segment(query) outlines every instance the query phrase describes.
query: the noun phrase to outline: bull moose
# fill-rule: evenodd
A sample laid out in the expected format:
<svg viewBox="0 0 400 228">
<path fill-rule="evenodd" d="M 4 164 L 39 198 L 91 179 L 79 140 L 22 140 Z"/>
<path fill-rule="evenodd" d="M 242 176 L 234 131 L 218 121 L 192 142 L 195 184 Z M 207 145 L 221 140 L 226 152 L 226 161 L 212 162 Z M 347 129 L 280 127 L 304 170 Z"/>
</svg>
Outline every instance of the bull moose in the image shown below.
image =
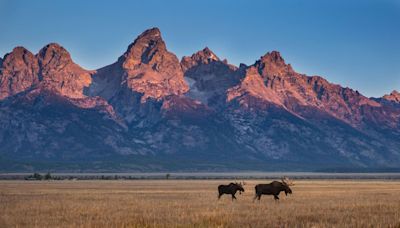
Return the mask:
<svg viewBox="0 0 400 228">
<path fill-rule="evenodd" d="M 260 201 L 261 195 L 273 195 L 275 200 L 279 200 L 279 195 L 281 191 L 284 191 L 286 195 L 291 194 L 292 194 L 292 190 L 289 186 L 295 185 L 294 184 L 294 183 L 286 177 L 281 178 L 282 182 L 276 181 L 274 181 L 269 184 L 259 184 L 255 186 L 255 196 L 253 200 L 253 202 L 256 198 Z"/>
<path fill-rule="evenodd" d="M 242 183 L 238 183 L 234 182 L 236 183 L 231 183 L 228 185 L 219 185 L 218 188 L 218 200 L 224 194 L 230 194 L 232 197 L 232 202 L 234 199 L 238 199 L 235 196 L 235 195 L 238 190 L 240 195 L 244 190 Z"/>
</svg>

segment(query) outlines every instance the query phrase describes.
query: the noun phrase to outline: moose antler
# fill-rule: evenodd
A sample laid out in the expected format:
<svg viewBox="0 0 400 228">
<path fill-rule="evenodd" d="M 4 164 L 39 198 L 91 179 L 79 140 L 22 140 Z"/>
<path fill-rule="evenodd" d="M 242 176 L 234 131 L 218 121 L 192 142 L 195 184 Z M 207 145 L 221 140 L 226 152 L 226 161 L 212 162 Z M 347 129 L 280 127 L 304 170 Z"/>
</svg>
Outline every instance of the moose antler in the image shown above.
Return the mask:
<svg viewBox="0 0 400 228">
<path fill-rule="evenodd" d="M 281 177 L 283 178 L 281 179 L 283 183 L 289 186 L 293 186 L 294 185 L 293 181 L 291 181 L 287 176 L 283 176 L 285 177 Z"/>
</svg>

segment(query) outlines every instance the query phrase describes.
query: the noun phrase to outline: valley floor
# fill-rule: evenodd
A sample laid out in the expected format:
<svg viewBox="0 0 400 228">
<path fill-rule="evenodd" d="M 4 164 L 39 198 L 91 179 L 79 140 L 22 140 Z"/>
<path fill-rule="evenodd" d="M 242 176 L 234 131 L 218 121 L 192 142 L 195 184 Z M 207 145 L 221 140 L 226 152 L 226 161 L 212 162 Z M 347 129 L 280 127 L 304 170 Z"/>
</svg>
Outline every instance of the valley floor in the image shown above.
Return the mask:
<svg viewBox="0 0 400 228">
<path fill-rule="evenodd" d="M 296 185 L 292 187 L 293 195 L 287 197 L 282 194 L 280 202 L 274 202 L 273 196 L 263 196 L 260 202 L 252 202 L 254 194 L 254 184 L 259 183 L 268 183 L 270 180 L 246 180 L 245 191 L 242 195 L 237 194 L 238 201 L 234 202 L 226 195 L 217 201 L 217 185 L 228 183 L 232 180 L 131 180 L 117 181 L 0 181 L 0 227 L 400 227 L 400 181 L 354 180 L 324 180 L 296 181 Z"/>
</svg>

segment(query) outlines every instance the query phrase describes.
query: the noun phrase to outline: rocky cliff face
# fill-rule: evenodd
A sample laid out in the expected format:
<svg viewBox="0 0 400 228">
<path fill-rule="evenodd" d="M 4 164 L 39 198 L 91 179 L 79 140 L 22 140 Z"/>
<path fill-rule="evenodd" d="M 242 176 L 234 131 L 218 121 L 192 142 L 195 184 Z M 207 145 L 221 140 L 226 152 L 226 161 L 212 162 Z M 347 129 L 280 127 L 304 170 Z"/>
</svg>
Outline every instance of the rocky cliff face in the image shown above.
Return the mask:
<svg viewBox="0 0 400 228">
<path fill-rule="evenodd" d="M 227 90 L 227 102 L 231 102 L 234 100 L 239 103 L 241 107 L 248 108 L 257 108 L 256 104 L 252 98 L 258 99 L 263 103 L 267 103 L 278 106 L 283 107 L 283 99 L 273 90 L 269 88 L 264 84 L 265 82 L 259 74 L 257 68 L 252 66 L 246 69 L 245 76 L 238 85 L 232 87 Z"/>
<path fill-rule="evenodd" d="M 33 88 L 39 88 L 49 90 L 61 95 L 73 98 L 84 98 L 83 92 L 84 88 L 89 86 L 91 82 L 91 75 L 89 71 L 83 69 L 72 61 L 70 55 L 64 48 L 57 44 L 52 43 L 41 49 L 37 55 L 34 55 L 26 49 L 22 47 L 15 48 L 11 53 L 7 54 L 1 68 L 1 95 L 0 100 L 8 97 Z"/>
<path fill-rule="evenodd" d="M 188 91 L 188 87 L 183 77 L 183 73 L 178 60 L 176 56 L 168 51 L 158 28 L 152 28 L 144 32 L 130 45 L 125 53 L 119 58 L 117 62 L 98 70 L 93 77 L 93 82 L 88 90 L 88 94 L 101 96 L 108 100 L 116 109 L 119 113 L 127 122 L 137 121 L 143 116 L 148 115 L 149 110 L 158 109 L 152 106 L 162 103 L 165 98 L 169 96 L 180 96 Z"/>
<path fill-rule="evenodd" d="M 130 45 L 124 55 L 118 60 L 122 62 L 122 66 L 126 75 L 125 74 L 126 86 L 134 91 L 144 94 L 141 99 L 143 103 L 148 98 L 160 99 L 169 95 L 180 95 L 188 91 L 188 87 L 183 78 L 183 73 L 179 65 L 179 61 L 175 55 L 167 51 L 165 43 L 162 39 L 159 29 L 155 28 L 146 31 L 137 38 L 134 43 Z"/>
<path fill-rule="evenodd" d="M 58 44 L 52 43 L 41 49 L 37 55 L 33 55 L 30 51 L 22 47 L 14 48 L 12 52 L 6 55 L 0 67 L 0 97 L 2 110 L 8 112 L 13 109 L 10 107 L 21 107 L 22 110 L 29 110 L 32 112 L 40 112 L 42 108 L 55 105 L 59 100 L 61 104 L 68 103 L 69 107 L 85 109 L 93 109 L 100 113 L 104 113 L 115 121 L 119 122 L 119 118 L 115 114 L 113 107 L 108 104 L 103 98 L 97 97 L 88 97 L 83 94 L 85 88 L 89 86 L 91 82 L 91 71 L 85 70 L 73 62 L 68 52 Z M 37 120 L 28 118 L 24 120 L 33 124 Z M 7 122 L 13 120 L 11 117 L 2 120 Z M 14 114 L 22 111 L 16 109 Z M 8 127 L 13 126 L 5 124 L 4 126 Z M 7 127 L 2 132 L 7 132 Z M 23 135 L 27 132 L 19 132 Z M 18 123 L 23 125 L 24 123 Z M 28 113 L 27 115 L 32 116 Z"/>
<path fill-rule="evenodd" d="M 46 46 L 36 55 L 19 46 L 0 60 L 0 161 L 2 169 L 19 170 L 59 164 L 57 169 L 74 170 L 228 170 L 236 169 L 279 170 L 313 170 L 327 168 L 391 168 L 400 166 L 400 94 L 395 91 L 381 98 L 367 98 L 357 91 L 331 83 L 319 76 L 308 76 L 296 72 L 277 51 L 267 53 L 252 65 L 236 67 L 221 59 L 207 47 L 179 61 L 175 55 L 167 50 L 159 29 L 153 28 L 140 34 L 115 63 L 94 71 L 85 70 L 73 62 L 69 53 L 61 46 L 53 43 Z"/>
<path fill-rule="evenodd" d="M 380 104 L 363 96 L 359 92 L 330 83 L 321 77 L 317 76 L 310 77 L 305 75 L 300 74 L 294 71 L 290 65 L 285 63 L 279 52 L 274 51 L 265 55 L 254 64 L 265 83 L 266 87 L 274 91 L 277 96 L 280 97 L 281 101 L 287 109 L 307 118 L 309 109 L 319 109 L 320 112 L 325 112 L 330 115 L 346 122 L 354 126 L 361 124 L 363 116 L 362 111 L 362 107 L 380 107 Z"/>
<path fill-rule="evenodd" d="M 202 103 L 219 110 L 224 106 L 226 98 L 226 90 L 238 84 L 242 75 L 242 70 L 232 65 L 228 64 L 226 60 L 222 61 L 207 47 L 189 57 L 183 57 L 181 61 L 181 65 L 184 72 L 185 78 L 190 88 L 186 96 L 202 102 Z"/>
<path fill-rule="evenodd" d="M 84 98 L 83 90 L 91 84 L 91 75 L 89 71 L 85 70 L 73 62 L 68 52 L 58 44 L 53 43 L 48 45 L 47 45 L 39 51 L 37 57 L 40 68 L 39 76 L 41 83 L 41 87 L 71 98 Z"/>
<path fill-rule="evenodd" d="M 15 47 L 12 52 L 4 56 L 0 70 L 0 100 L 24 91 L 30 88 L 39 82 L 38 74 L 39 70 L 39 65 L 36 57 L 30 52 L 26 49 L 22 47 Z"/>
<path fill-rule="evenodd" d="M 396 90 L 392 91 L 389 95 L 385 95 L 384 94 L 383 99 L 393 102 L 398 103 L 400 103 L 400 93 L 397 91 Z"/>
</svg>

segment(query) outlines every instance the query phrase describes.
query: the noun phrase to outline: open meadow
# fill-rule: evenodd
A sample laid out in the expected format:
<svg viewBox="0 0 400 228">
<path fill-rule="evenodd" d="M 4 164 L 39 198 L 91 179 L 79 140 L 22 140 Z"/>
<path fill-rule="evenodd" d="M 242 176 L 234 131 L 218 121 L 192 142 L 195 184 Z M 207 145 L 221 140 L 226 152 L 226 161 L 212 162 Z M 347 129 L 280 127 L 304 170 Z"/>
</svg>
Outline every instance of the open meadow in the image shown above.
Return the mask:
<svg viewBox="0 0 400 228">
<path fill-rule="evenodd" d="M 400 227 L 400 181 L 354 180 L 298 180 L 292 188 L 293 194 L 287 197 L 282 192 L 280 202 L 274 202 L 273 196 L 263 196 L 260 202 L 252 202 L 255 184 L 271 182 L 268 180 L 246 180 L 245 191 L 242 195 L 237 194 L 237 201 L 233 202 L 227 194 L 217 201 L 217 185 L 230 183 L 230 180 L 94 180 L 92 181 L 0 181 L 0 227 Z"/>
</svg>

